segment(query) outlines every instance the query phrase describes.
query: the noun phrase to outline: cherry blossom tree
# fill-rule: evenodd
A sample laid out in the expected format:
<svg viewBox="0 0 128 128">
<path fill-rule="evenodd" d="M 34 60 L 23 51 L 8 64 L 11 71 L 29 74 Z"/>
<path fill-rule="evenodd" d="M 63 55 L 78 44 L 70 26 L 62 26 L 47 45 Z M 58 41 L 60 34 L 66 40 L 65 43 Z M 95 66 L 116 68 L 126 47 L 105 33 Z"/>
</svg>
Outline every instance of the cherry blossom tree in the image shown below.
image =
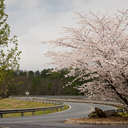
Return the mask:
<svg viewBox="0 0 128 128">
<path fill-rule="evenodd" d="M 116 14 L 107 16 L 103 15 L 99 16 L 91 12 L 89 15 L 83 15 L 79 14 L 79 21 L 78 26 L 70 28 L 71 27 L 65 28 L 65 34 L 63 38 L 60 38 L 54 41 L 49 41 L 48 43 L 52 44 L 58 47 L 58 46 L 68 48 L 71 48 L 67 51 L 63 50 L 65 51 L 59 52 L 50 51 L 46 54 L 54 59 L 54 64 L 58 65 L 58 67 L 62 68 L 67 67 L 71 68 L 71 72 L 67 75 L 77 76 L 73 81 L 79 80 L 80 81 L 85 81 L 77 87 L 81 92 L 85 92 L 86 95 L 93 97 L 97 97 L 97 96 L 110 98 L 115 99 L 122 102 L 124 105 L 128 105 L 128 48 L 128 10 L 124 10 L 122 11 L 118 11 Z M 86 82 L 88 78 L 94 79 L 92 81 Z"/>
</svg>

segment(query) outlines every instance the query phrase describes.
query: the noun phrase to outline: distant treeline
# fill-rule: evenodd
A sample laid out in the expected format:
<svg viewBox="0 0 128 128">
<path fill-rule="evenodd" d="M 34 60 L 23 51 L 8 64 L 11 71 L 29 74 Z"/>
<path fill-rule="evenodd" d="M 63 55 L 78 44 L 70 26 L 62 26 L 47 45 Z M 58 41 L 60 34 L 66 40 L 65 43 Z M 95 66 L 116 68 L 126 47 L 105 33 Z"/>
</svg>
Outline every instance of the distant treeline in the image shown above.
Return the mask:
<svg viewBox="0 0 128 128">
<path fill-rule="evenodd" d="M 71 80 L 73 78 L 65 78 L 65 76 L 68 72 L 68 70 L 67 69 L 63 69 L 59 71 L 53 71 L 53 69 L 45 69 L 41 71 L 35 71 L 37 72 L 31 71 L 16 71 L 12 73 L 13 77 L 11 78 L 13 78 L 10 82 L 8 86 L 8 95 L 25 95 L 25 92 L 29 92 L 31 96 L 32 95 L 80 95 L 79 91 L 72 86 L 65 86 L 67 82 Z"/>
</svg>

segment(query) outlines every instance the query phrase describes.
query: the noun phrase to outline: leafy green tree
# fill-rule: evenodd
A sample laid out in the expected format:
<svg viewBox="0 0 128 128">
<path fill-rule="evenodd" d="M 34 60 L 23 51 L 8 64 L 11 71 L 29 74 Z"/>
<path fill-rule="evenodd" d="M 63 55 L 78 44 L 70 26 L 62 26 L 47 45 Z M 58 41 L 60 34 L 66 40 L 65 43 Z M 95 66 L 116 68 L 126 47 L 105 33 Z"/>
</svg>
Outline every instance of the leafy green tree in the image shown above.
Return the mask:
<svg viewBox="0 0 128 128">
<path fill-rule="evenodd" d="M 7 79 L 9 74 L 10 74 L 10 71 L 15 70 L 17 70 L 19 67 L 18 61 L 20 58 L 19 56 L 21 52 L 19 51 L 18 50 L 17 37 L 15 36 L 11 37 L 10 34 L 10 27 L 7 22 L 8 15 L 5 12 L 5 0 L 0 0 L 0 94 L 2 97 L 7 95 L 8 89 L 6 82 Z"/>
<path fill-rule="evenodd" d="M 48 77 L 50 72 L 53 70 L 51 69 L 43 69 L 41 72 L 41 77 L 46 78 Z"/>
</svg>

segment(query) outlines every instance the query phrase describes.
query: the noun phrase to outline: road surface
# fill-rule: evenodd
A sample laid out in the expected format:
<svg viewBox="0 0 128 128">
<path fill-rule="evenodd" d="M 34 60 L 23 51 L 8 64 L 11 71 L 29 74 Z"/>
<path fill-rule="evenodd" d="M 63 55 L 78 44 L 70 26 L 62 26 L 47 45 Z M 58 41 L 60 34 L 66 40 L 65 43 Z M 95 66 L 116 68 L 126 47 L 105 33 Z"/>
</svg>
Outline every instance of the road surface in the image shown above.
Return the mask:
<svg viewBox="0 0 128 128">
<path fill-rule="evenodd" d="M 69 118 L 74 118 L 87 117 L 88 113 L 91 111 L 94 106 L 97 106 L 104 109 L 104 110 L 113 109 L 113 107 L 101 105 L 96 105 L 84 103 L 72 103 L 68 102 L 67 105 L 68 103 L 71 107 L 71 108 L 65 111 L 61 112 L 54 113 L 40 116 L 23 117 L 15 118 L 6 118 L 0 119 L 0 128 L 128 128 L 128 126 L 124 125 L 120 126 L 122 125 L 117 126 L 115 125 L 89 125 L 69 124 L 65 124 L 64 121 L 65 120 Z"/>
</svg>

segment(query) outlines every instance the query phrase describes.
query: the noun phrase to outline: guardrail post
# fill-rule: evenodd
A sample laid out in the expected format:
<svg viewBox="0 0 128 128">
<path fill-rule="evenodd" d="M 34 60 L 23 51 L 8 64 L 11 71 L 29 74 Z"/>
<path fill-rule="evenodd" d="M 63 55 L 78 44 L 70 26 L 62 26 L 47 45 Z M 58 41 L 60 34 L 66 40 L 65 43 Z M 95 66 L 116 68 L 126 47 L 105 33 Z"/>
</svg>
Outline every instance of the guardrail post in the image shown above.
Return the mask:
<svg viewBox="0 0 128 128">
<path fill-rule="evenodd" d="M 36 115 L 35 114 L 35 111 L 32 111 L 32 116 Z"/>
<path fill-rule="evenodd" d="M 3 118 L 3 114 L 0 114 L 0 117 Z"/>
<path fill-rule="evenodd" d="M 24 112 L 21 112 L 21 117 L 25 116 L 24 115 Z"/>
</svg>

